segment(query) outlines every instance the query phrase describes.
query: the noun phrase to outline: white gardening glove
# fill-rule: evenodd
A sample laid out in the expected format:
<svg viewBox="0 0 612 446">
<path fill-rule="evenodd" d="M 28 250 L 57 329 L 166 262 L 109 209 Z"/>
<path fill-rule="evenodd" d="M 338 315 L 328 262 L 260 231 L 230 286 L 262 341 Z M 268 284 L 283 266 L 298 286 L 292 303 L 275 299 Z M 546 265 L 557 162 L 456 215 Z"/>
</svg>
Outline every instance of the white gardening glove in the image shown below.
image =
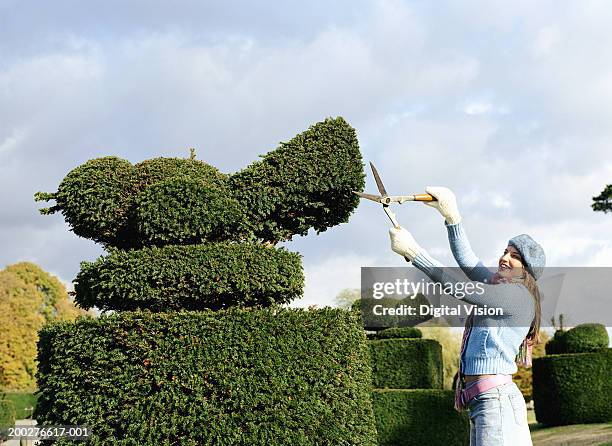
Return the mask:
<svg viewBox="0 0 612 446">
<path fill-rule="evenodd" d="M 447 224 L 457 224 L 462 220 L 457 206 L 455 194 L 450 189 L 443 187 L 429 186 L 424 190 L 438 200 L 424 203 L 437 209 L 446 220 Z"/>
<path fill-rule="evenodd" d="M 405 257 L 411 261 L 420 253 L 422 249 L 418 244 L 410 232 L 403 228 L 390 228 L 389 232 L 391 243 L 391 249 L 398 254 Z"/>
</svg>

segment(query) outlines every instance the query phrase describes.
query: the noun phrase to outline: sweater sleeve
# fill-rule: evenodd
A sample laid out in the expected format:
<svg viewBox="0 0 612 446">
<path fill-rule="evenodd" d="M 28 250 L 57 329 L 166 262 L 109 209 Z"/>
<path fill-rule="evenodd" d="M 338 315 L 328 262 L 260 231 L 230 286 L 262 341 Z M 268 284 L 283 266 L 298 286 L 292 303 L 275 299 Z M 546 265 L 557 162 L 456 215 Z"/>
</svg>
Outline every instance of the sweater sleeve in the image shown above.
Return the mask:
<svg viewBox="0 0 612 446">
<path fill-rule="evenodd" d="M 448 237 L 452 253 L 455 259 L 460 267 L 470 280 L 486 283 L 490 283 L 493 274 L 482 262 L 473 251 L 464 229 L 462 223 L 452 224 L 445 223 L 448 233 Z"/>
<path fill-rule="evenodd" d="M 468 281 L 456 276 L 450 269 L 445 267 L 424 250 L 413 259 L 413 265 L 422 271 L 433 280 L 444 285 L 451 284 L 456 298 L 474 305 L 501 308 L 505 315 L 518 315 L 526 317 L 525 322 L 529 324 L 533 315 L 529 315 L 533 307 L 531 295 L 524 285 L 515 283 L 487 284 Z M 466 288 L 465 284 L 471 282 L 473 286 Z M 460 289 L 461 295 L 457 296 Z M 459 288 L 458 284 L 462 284 Z"/>
</svg>

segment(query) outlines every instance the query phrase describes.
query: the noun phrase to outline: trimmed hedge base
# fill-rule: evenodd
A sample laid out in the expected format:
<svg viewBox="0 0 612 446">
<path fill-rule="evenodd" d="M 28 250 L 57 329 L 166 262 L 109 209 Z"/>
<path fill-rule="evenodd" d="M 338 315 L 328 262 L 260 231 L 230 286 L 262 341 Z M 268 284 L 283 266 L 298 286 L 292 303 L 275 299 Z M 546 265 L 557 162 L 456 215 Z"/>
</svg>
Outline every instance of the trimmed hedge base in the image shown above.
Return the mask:
<svg viewBox="0 0 612 446">
<path fill-rule="evenodd" d="M 152 311 L 222 309 L 232 306 L 268 306 L 287 303 L 302 295 L 304 279 L 300 255 L 281 248 L 270 247 L 256 243 L 237 243 L 222 242 L 199 245 L 154 247 L 128 251 L 114 250 L 110 255 L 98 258 L 94 263 L 82 262 L 81 269 L 74 282 L 76 295 L 75 300 L 79 306 L 88 309 L 95 306 L 102 310 L 127 310 L 148 309 Z"/>
<path fill-rule="evenodd" d="M 40 394 L 34 415 L 40 425 L 74 424 L 87 425 L 93 430 L 91 445 L 202 445 L 376 445 L 376 433 L 371 403 L 371 373 L 367 346 L 359 315 L 341 310 L 327 308 L 311 311 L 296 309 L 259 310 L 234 308 L 226 311 L 165 313 L 127 312 L 93 319 L 83 318 L 74 323 L 60 322 L 45 327 L 40 333 L 38 378 Z M 67 440 L 60 440 L 55 444 L 73 444 Z"/>
<path fill-rule="evenodd" d="M 454 391 L 415 389 L 417 390 L 394 389 L 376 389 L 373 393 L 373 404 L 378 432 L 378 446 L 396 446 L 423 445 L 464 446 L 469 444 L 469 419 L 466 412 L 460 414 L 454 410 Z"/>
<path fill-rule="evenodd" d="M 612 421 L 612 348 L 593 353 L 581 353 L 552 355 L 534 359 L 533 366 L 533 395 L 536 418 L 538 422 L 548 425 L 561 425 Z"/>
<path fill-rule="evenodd" d="M 429 339 L 385 339 L 368 341 L 370 348 L 372 364 L 372 378 L 374 388 L 381 389 L 387 388 L 396 389 L 443 389 L 443 381 L 442 347 L 437 341 Z"/>
</svg>

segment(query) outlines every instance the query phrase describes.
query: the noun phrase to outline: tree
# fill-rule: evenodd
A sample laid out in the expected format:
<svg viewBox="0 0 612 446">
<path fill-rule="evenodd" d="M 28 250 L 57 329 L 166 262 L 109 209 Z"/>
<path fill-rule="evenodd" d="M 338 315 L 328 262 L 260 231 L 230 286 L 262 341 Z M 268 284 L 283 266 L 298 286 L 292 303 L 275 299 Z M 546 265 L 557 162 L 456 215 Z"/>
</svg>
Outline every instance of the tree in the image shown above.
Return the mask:
<svg viewBox="0 0 612 446">
<path fill-rule="evenodd" d="M 606 186 L 604 190 L 597 196 L 593 197 L 593 202 L 591 206 L 594 211 L 600 211 L 605 213 L 612 212 L 612 184 Z"/>
<path fill-rule="evenodd" d="M 334 304 L 338 307 L 350 310 L 354 302 L 360 299 L 360 289 L 355 289 L 345 288 L 338 293 L 334 299 Z"/>
<path fill-rule="evenodd" d="M 33 263 L 24 262 L 6 267 L 0 271 L 0 381 L 5 390 L 33 390 L 36 386 L 35 375 L 37 370 L 36 359 L 36 345 L 38 338 L 38 332 L 43 325 L 53 320 L 72 320 L 85 311 L 77 309 L 69 299 L 64 285 L 55 277 L 49 274 Z"/>
</svg>

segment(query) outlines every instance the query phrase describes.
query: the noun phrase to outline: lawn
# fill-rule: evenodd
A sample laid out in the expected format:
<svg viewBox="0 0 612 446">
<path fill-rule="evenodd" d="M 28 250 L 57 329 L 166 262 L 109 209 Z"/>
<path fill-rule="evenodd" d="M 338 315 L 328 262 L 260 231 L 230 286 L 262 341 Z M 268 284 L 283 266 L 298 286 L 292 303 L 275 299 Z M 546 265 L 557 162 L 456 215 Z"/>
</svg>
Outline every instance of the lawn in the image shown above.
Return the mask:
<svg viewBox="0 0 612 446">
<path fill-rule="evenodd" d="M 23 419 L 30 418 L 32 412 L 37 400 L 37 396 L 32 393 L 18 392 L 11 392 L 13 393 L 6 392 L 6 399 L 13 402 L 15 408 L 16 414 L 16 419 Z"/>
</svg>

